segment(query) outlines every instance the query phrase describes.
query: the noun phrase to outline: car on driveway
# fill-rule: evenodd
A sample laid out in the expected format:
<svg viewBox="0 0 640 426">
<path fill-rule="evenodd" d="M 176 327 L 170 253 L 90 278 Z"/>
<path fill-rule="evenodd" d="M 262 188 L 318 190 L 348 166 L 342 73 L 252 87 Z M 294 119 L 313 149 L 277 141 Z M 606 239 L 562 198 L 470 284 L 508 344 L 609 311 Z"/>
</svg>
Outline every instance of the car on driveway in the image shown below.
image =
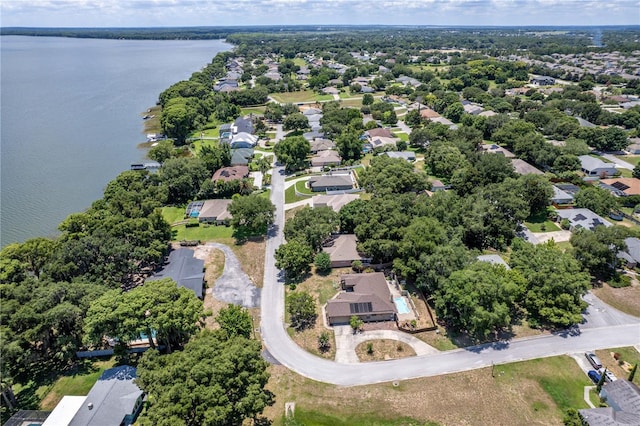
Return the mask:
<svg viewBox="0 0 640 426">
<path fill-rule="evenodd" d="M 605 380 L 608 382 L 612 382 L 618 379 L 616 377 L 611 371 L 604 369 L 600 369 L 599 372 L 600 374 L 604 374 L 605 376 Z"/>
<path fill-rule="evenodd" d="M 594 370 L 590 370 L 589 372 L 588 370 L 588 377 L 596 384 L 600 382 L 601 376 L 598 372 Z"/>
<path fill-rule="evenodd" d="M 603 367 L 601 362 L 597 356 L 593 353 L 591 352 L 587 352 L 586 351 L 585 356 L 592 366 L 597 370 L 601 369 Z"/>
</svg>

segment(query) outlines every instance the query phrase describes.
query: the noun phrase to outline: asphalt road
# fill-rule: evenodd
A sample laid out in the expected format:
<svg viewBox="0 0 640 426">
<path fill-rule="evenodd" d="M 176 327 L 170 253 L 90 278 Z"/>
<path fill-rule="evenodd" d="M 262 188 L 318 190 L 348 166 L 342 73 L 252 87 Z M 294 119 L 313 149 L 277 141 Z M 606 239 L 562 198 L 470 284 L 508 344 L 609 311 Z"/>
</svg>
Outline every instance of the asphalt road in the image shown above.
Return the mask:
<svg viewBox="0 0 640 426">
<path fill-rule="evenodd" d="M 592 350 L 640 344 L 640 323 L 638 319 L 618 312 L 604 304 L 590 294 L 588 300 L 591 304 L 586 316 L 585 324 L 562 333 L 532 337 L 465 348 L 451 351 L 396 360 L 355 364 L 343 364 L 317 357 L 305 351 L 293 342 L 284 328 L 284 282 L 282 274 L 275 267 L 274 251 L 283 242 L 284 212 L 284 175 L 280 173 L 283 167 L 275 167 L 272 179 L 271 201 L 276 205 L 275 222 L 269 231 L 266 249 L 264 282 L 261 298 L 261 334 L 267 349 L 272 356 L 286 367 L 299 374 L 317 381 L 346 386 L 360 385 L 438 375 L 475 369 L 497 364 Z"/>
</svg>

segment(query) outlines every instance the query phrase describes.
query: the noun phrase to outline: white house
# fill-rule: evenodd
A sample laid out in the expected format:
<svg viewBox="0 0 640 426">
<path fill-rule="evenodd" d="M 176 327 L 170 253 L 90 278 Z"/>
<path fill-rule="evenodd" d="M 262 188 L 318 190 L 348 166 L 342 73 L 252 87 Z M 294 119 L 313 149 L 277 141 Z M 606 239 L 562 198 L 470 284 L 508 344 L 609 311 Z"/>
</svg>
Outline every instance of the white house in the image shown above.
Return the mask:
<svg viewBox="0 0 640 426">
<path fill-rule="evenodd" d="M 600 177 L 617 175 L 618 171 L 614 163 L 607 163 L 603 161 L 598 158 L 587 155 L 583 155 L 578 157 L 581 163 L 581 169 L 586 175 L 591 176 Z"/>
</svg>

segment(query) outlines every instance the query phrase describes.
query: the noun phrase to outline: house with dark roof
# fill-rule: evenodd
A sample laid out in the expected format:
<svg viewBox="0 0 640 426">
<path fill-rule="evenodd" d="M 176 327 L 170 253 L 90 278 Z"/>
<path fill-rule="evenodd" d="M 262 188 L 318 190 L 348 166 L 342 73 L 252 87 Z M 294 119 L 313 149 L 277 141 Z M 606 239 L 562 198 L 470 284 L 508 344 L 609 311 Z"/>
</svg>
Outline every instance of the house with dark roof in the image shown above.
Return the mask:
<svg viewBox="0 0 640 426">
<path fill-rule="evenodd" d="M 570 222 L 570 231 L 579 228 L 584 228 L 589 230 L 593 230 L 598 226 L 603 226 L 610 227 L 612 224 L 589 209 L 583 208 L 578 208 L 574 209 L 563 209 L 557 210 L 559 220 L 566 219 Z"/>
<path fill-rule="evenodd" d="M 325 310 L 328 324 L 332 325 L 349 323 L 351 317 L 355 316 L 365 322 L 390 321 L 395 319 L 397 312 L 389 287 L 383 273 L 350 274 L 340 276 L 340 284 L 342 291 L 335 297 L 327 302 Z"/>
<path fill-rule="evenodd" d="M 626 250 L 620 251 L 617 255 L 618 258 L 624 260 L 628 268 L 635 268 L 640 262 L 640 239 L 633 237 L 625 238 Z"/>
<path fill-rule="evenodd" d="M 231 152 L 232 157 L 231 160 L 231 166 L 247 166 L 253 157 L 254 151 L 252 148 L 240 148 L 238 149 L 232 149 Z"/>
<path fill-rule="evenodd" d="M 212 178 L 212 182 L 222 181 L 226 181 L 239 180 L 245 178 L 249 176 L 249 169 L 247 166 L 239 165 L 237 166 L 224 167 L 219 169 L 213 174 Z"/>
<path fill-rule="evenodd" d="M 148 283 L 166 278 L 171 278 L 177 283 L 178 287 L 183 287 L 192 290 L 198 298 L 203 299 L 204 275 L 204 261 L 194 257 L 194 252 L 187 248 L 180 248 L 171 251 L 169 255 L 168 262 L 163 269 L 145 280 L 145 285 L 153 285 Z"/>
<path fill-rule="evenodd" d="M 390 130 L 382 128 L 376 128 L 365 131 L 365 136 L 370 140 L 376 137 L 393 138 L 394 136 L 391 132 Z"/>
<path fill-rule="evenodd" d="M 633 383 L 626 380 L 616 380 L 611 382 L 605 383 L 600 392 L 600 398 L 609 406 L 604 408 L 582 409 L 578 411 L 583 420 L 584 424 L 590 426 L 640 426 L 640 388 Z"/>
<path fill-rule="evenodd" d="M 105 370 L 86 396 L 74 396 L 69 399 L 65 396 L 42 424 L 44 426 L 58 426 L 62 425 L 77 426 L 86 426 L 133 425 L 142 408 L 145 393 L 133 382 L 136 377 L 136 367 L 125 365 Z"/>
<path fill-rule="evenodd" d="M 254 128 L 253 123 L 251 118 L 239 117 L 235 120 L 234 125 L 235 129 L 236 127 L 236 132 L 238 133 L 242 132 L 252 134 L 254 133 Z"/>
<path fill-rule="evenodd" d="M 366 264 L 370 262 L 370 259 L 363 256 L 357 251 L 357 240 L 355 234 L 341 234 L 333 236 L 323 244 L 322 250 L 330 256 L 332 268 L 343 267 L 350 267 L 353 261 L 358 260 Z"/>
<path fill-rule="evenodd" d="M 555 79 L 551 77 L 545 76 L 539 76 L 541 77 L 536 77 L 530 80 L 530 83 L 535 86 L 546 86 L 555 84 Z"/>
<path fill-rule="evenodd" d="M 350 173 L 347 174 L 336 174 L 316 176 L 310 178 L 308 182 L 310 189 L 314 192 L 329 191 L 352 190 L 354 185 L 353 179 Z"/>
</svg>

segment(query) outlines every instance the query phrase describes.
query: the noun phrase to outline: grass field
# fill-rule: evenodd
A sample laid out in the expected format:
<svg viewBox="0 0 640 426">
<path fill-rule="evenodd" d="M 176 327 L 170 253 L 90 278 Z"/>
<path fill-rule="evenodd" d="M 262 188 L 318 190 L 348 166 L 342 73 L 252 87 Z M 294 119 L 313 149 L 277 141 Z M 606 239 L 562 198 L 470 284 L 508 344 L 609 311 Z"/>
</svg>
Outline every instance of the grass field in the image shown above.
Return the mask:
<svg viewBox="0 0 640 426">
<path fill-rule="evenodd" d="M 295 187 L 298 192 L 302 194 L 310 195 L 310 196 L 314 195 L 314 194 L 311 189 L 306 186 L 307 181 L 299 181 L 295 183 Z"/>
<path fill-rule="evenodd" d="M 314 99 L 314 100 L 319 102 L 326 101 L 334 100 L 333 95 L 327 94 L 315 94 Z"/>
<path fill-rule="evenodd" d="M 345 100 L 341 100 L 341 106 L 346 107 L 350 107 L 361 108 L 362 106 L 362 100 L 360 99 L 347 99 Z"/>
<path fill-rule="evenodd" d="M 301 91 L 281 93 L 273 93 L 269 95 L 276 100 L 283 103 L 288 103 L 311 102 L 316 100 L 316 93 L 310 89 L 305 91 Z"/>
<path fill-rule="evenodd" d="M 632 286 L 621 288 L 613 288 L 606 284 L 599 288 L 592 289 L 592 292 L 606 303 L 623 312 L 636 316 L 640 316 L 640 285 L 636 283 L 632 283 Z"/>
<path fill-rule="evenodd" d="M 171 207 L 167 206 L 162 208 L 162 215 L 167 222 L 171 224 L 184 220 L 185 212 L 186 211 L 184 207 Z"/>
<path fill-rule="evenodd" d="M 295 190 L 295 185 L 291 186 L 285 190 L 285 202 L 286 204 L 304 200 L 309 198 L 311 197 L 300 196 L 296 195 Z"/>
<path fill-rule="evenodd" d="M 201 224 L 200 226 L 187 228 L 185 225 L 181 225 L 172 227 L 172 240 L 176 241 L 189 240 L 209 241 L 224 238 L 230 238 L 233 234 L 233 228 L 229 226 L 220 225 L 222 226 Z"/>
<path fill-rule="evenodd" d="M 270 366 L 271 378 L 268 386 L 276 395 L 276 404 L 265 411 L 267 417 L 275 420 L 273 425 L 283 425 L 284 402 L 294 401 L 296 405 L 296 418 L 306 425 L 416 425 L 431 424 L 454 425 L 555 425 L 562 424 L 563 409 L 567 407 L 588 408 L 582 399 L 583 386 L 590 385 L 589 380 L 571 357 L 563 356 L 495 366 L 493 378 L 491 367 L 453 374 L 401 381 L 395 386 L 391 382 L 366 386 L 342 387 L 315 382 L 292 373 L 281 366 Z"/>
<path fill-rule="evenodd" d="M 639 164 L 640 162 L 640 156 L 638 155 L 620 155 L 616 157 L 635 166 Z"/>
<path fill-rule="evenodd" d="M 61 376 L 52 384 L 48 386 L 42 386 L 35 392 L 41 398 L 40 409 L 45 410 L 53 410 L 63 396 L 68 395 L 80 396 L 87 395 L 104 370 L 113 367 L 115 363 L 114 359 L 100 361 L 88 362 L 76 372 Z"/>
<path fill-rule="evenodd" d="M 548 220 L 548 211 L 544 211 L 535 215 L 533 215 L 526 219 L 524 223 L 527 228 L 533 233 L 548 232 L 557 231 L 561 228 L 554 222 Z"/>
<path fill-rule="evenodd" d="M 264 106 L 257 106 L 253 107 L 241 108 L 241 115 L 244 116 L 251 114 L 251 113 L 260 115 L 264 114 L 266 107 Z"/>
</svg>

